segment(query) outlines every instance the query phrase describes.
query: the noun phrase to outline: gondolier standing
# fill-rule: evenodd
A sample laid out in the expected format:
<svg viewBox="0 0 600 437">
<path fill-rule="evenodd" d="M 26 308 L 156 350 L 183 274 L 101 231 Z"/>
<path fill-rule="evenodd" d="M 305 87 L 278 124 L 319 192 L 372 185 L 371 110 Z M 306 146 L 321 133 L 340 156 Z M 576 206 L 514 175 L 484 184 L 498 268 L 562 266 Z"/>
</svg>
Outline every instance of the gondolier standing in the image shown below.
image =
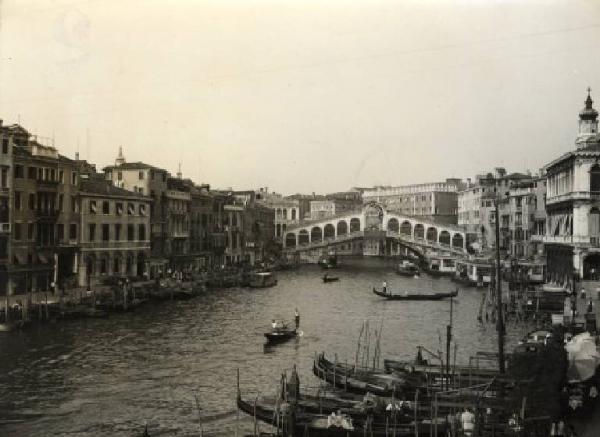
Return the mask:
<svg viewBox="0 0 600 437">
<path fill-rule="evenodd" d="M 384 294 L 387 293 L 387 281 L 383 281 L 382 287 L 382 291 Z"/>
<path fill-rule="evenodd" d="M 295 310 L 295 324 L 296 330 L 299 329 L 300 323 L 300 317 L 297 307 Z"/>
</svg>

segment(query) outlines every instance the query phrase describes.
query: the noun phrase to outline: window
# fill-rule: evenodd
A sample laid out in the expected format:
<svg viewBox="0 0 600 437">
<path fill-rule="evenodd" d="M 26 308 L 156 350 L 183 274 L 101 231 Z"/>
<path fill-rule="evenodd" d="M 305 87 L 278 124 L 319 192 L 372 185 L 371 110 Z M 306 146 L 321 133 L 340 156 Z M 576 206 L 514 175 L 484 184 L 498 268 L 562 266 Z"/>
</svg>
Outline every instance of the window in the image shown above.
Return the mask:
<svg viewBox="0 0 600 437">
<path fill-rule="evenodd" d="M 91 242 L 95 241 L 95 237 L 96 225 L 94 224 L 89 224 L 89 241 Z"/>
<path fill-rule="evenodd" d="M 36 178 L 37 171 L 36 167 L 28 167 L 28 179 L 30 179 L 35 180 Z"/>
<path fill-rule="evenodd" d="M 144 204 L 140 204 L 139 207 L 139 215 L 142 216 L 146 216 L 146 205 Z"/>
<path fill-rule="evenodd" d="M 61 212 L 63 212 L 64 196 L 63 194 L 59 194 L 58 199 L 58 210 Z"/>
<path fill-rule="evenodd" d="M 104 257 L 102 257 L 100 261 L 100 273 L 102 274 L 106 274 L 107 272 L 107 259 Z"/>
<path fill-rule="evenodd" d="M 35 230 L 34 225 L 34 223 L 29 223 L 28 225 L 27 236 L 28 240 L 32 240 L 34 237 Z"/>
<path fill-rule="evenodd" d="M 14 204 L 15 210 L 21 210 L 21 192 L 15 191 L 14 194 Z"/>
<path fill-rule="evenodd" d="M 96 214 L 97 205 L 95 200 L 90 200 L 89 203 L 89 210 L 90 214 Z"/>
<path fill-rule="evenodd" d="M 120 259 L 118 258 L 114 258 L 113 261 L 113 274 L 119 274 L 120 272 Z"/>
<path fill-rule="evenodd" d="M 15 223 L 14 226 L 14 240 L 17 241 L 21 240 L 21 223 Z"/>
<path fill-rule="evenodd" d="M 110 235 L 109 224 L 102 224 L 102 241 L 104 241 L 106 242 L 110 240 Z"/>
<path fill-rule="evenodd" d="M 123 203 L 118 202 L 117 204 L 116 202 L 116 214 L 118 215 L 122 215 L 123 213 Z"/>
<path fill-rule="evenodd" d="M 8 150 L 9 142 L 8 138 L 3 138 L 2 141 L 2 153 L 4 154 L 8 154 Z"/>
<path fill-rule="evenodd" d="M 36 206 L 35 198 L 35 194 L 34 193 L 30 193 L 29 195 L 28 202 L 28 206 L 30 210 L 35 210 Z"/>
<path fill-rule="evenodd" d="M 123 177 L 122 176 L 122 172 L 120 171 L 118 172 L 117 173 L 117 177 L 118 181 L 122 181 Z"/>
<path fill-rule="evenodd" d="M 64 172 L 63 170 L 59 170 L 59 182 L 62 184 L 64 184 Z"/>
<path fill-rule="evenodd" d="M 115 224 L 115 239 L 116 241 L 120 241 L 121 239 L 121 224 Z"/>
<path fill-rule="evenodd" d="M 135 205 L 132 203 L 128 203 L 127 208 L 127 215 L 131 216 L 135 214 Z"/>
<path fill-rule="evenodd" d="M 1 176 L 0 187 L 4 188 L 8 188 L 8 168 L 6 167 L 2 167 L 1 170 Z"/>
<path fill-rule="evenodd" d="M 127 240 L 130 241 L 134 241 L 135 239 L 135 229 L 133 224 L 128 224 L 127 227 Z"/>
<path fill-rule="evenodd" d="M 69 239 L 72 240 L 76 240 L 77 238 L 77 224 L 75 223 L 71 223 L 69 226 Z"/>
<path fill-rule="evenodd" d="M 77 172 L 72 172 L 71 175 L 71 184 L 73 185 L 77 185 Z"/>
<path fill-rule="evenodd" d="M 106 215 L 110 214 L 110 205 L 109 201 L 103 201 L 102 204 L 102 213 Z"/>
<path fill-rule="evenodd" d="M 138 228 L 138 240 L 142 241 L 146 240 L 146 229 L 144 224 L 140 224 Z"/>
<path fill-rule="evenodd" d="M 24 170 L 22 165 L 15 165 L 14 170 L 14 177 L 19 179 L 24 177 Z"/>
<path fill-rule="evenodd" d="M 71 212 L 76 213 L 79 211 L 78 204 L 78 202 L 76 196 L 71 196 Z"/>
<path fill-rule="evenodd" d="M 57 237 L 59 241 L 64 241 L 64 224 L 60 223 L 57 226 Z"/>
<path fill-rule="evenodd" d="M 143 171 L 139 171 L 139 176 L 138 174 L 139 180 L 143 180 L 144 178 L 144 173 Z"/>
</svg>

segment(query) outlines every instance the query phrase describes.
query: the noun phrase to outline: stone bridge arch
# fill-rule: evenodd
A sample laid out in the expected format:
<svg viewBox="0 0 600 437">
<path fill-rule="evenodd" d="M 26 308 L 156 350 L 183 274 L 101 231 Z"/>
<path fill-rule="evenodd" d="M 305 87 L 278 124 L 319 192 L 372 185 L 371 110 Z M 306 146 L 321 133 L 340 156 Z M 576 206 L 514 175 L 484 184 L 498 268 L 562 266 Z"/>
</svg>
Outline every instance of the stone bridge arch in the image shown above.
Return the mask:
<svg viewBox="0 0 600 437">
<path fill-rule="evenodd" d="M 348 233 L 348 225 L 346 221 L 344 220 L 339 220 L 336 227 L 337 229 L 337 234 L 338 236 L 347 235 Z"/>
</svg>

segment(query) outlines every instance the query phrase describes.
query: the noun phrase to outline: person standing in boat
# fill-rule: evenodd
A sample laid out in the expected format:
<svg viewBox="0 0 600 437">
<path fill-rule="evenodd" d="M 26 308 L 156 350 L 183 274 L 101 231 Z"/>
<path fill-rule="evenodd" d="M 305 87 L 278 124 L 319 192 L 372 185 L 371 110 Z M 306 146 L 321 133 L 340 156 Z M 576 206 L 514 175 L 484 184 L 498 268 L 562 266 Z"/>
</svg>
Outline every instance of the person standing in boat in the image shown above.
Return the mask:
<svg viewBox="0 0 600 437">
<path fill-rule="evenodd" d="M 295 310 L 295 324 L 296 330 L 298 330 L 300 325 L 300 317 L 297 307 Z"/>
<path fill-rule="evenodd" d="M 382 286 L 382 290 L 384 294 L 387 294 L 387 281 L 384 280 Z"/>
</svg>

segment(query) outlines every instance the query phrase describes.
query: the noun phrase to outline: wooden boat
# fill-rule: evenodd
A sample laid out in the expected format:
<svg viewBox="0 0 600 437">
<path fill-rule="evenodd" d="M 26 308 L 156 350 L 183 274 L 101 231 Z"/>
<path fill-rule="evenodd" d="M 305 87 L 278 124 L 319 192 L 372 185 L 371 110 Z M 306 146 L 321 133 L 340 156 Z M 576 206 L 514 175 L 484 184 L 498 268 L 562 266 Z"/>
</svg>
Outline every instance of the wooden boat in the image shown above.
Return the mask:
<svg viewBox="0 0 600 437">
<path fill-rule="evenodd" d="M 337 268 L 338 263 L 337 256 L 334 254 L 330 253 L 330 254 L 325 256 L 325 255 L 320 258 L 318 262 L 319 266 L 324 269 L 333 269 Z"/>
<path fill-rule="evenodd" d="M 418 266 L 411 262 L 406 260 L 405 260 L 400 264 L 399 264 L 396 270 L 396 273 L 403 276 L 410 277 L 419 276 L 420 274 L 420 270 Z"/>
<path fill-rule="evenodd" d="M 280 343 L 289 340 L 289 339 L 297 337 L 298 333 L 296 329 L 290 329 L 285 327 L 283 328 L 274 330 L 270 332 L 264 333 L 265 338 L 269 344 Z"/>
<path fill-rule="evenodd" d="M 458 293 L 458 290 L 448 293 L 417 294 L 411 293 L 397 294 L 385 293 L 374 288 L 373 289 L 373 293 L 377 295 L 385 298 L 389 300 L 421 301 L 432 301 L 446 299 L 444 298 L 456 297 Z"/>
<path fill-rule="evenodd" d="M 274 276 L 272 272 L 256 272 L 258 273 L 253 273 L 250 279 L 249 283 L 249 287 L 254 288 L 264 288 L 271 287 L 277 285 L 277 280 L 275 276 Z"/>
<path fill-rule="evenodd" d="M 436 428 L 439 435 L 445 435 L 446 429 L 445 420 L 438 419 L 435 427 L 429 419 L 419 420 L 416 424 L 412 422 L 398 423 L 396 426 L 384 423 L 367 420 L 367 415 L 350 419 L 345 427 L 329 425 L 327 415 L 306 412 L 300 408 L 296 407 L 293 421 L 294 435 L 309 435 L 313 437 L 364 437 L 364 435 L 379 437 L 394 435 L 398 437 L 413 437 L 417 428 L 420 435 L 431 435 Z M 237 405 L 240 410 L 261 421 L 275 427 L 280 426 L 284 421 L 282 417 L 282 411 L 273 406 L 243 400 L 238 391 Z"/>
<path fill-rule="evenodd" d="M 339 277 L 331 276 L 329 276 L 325 275 L 322 279 L 324 283 L 334 282 L 339 281 Z"/>
</svg>

